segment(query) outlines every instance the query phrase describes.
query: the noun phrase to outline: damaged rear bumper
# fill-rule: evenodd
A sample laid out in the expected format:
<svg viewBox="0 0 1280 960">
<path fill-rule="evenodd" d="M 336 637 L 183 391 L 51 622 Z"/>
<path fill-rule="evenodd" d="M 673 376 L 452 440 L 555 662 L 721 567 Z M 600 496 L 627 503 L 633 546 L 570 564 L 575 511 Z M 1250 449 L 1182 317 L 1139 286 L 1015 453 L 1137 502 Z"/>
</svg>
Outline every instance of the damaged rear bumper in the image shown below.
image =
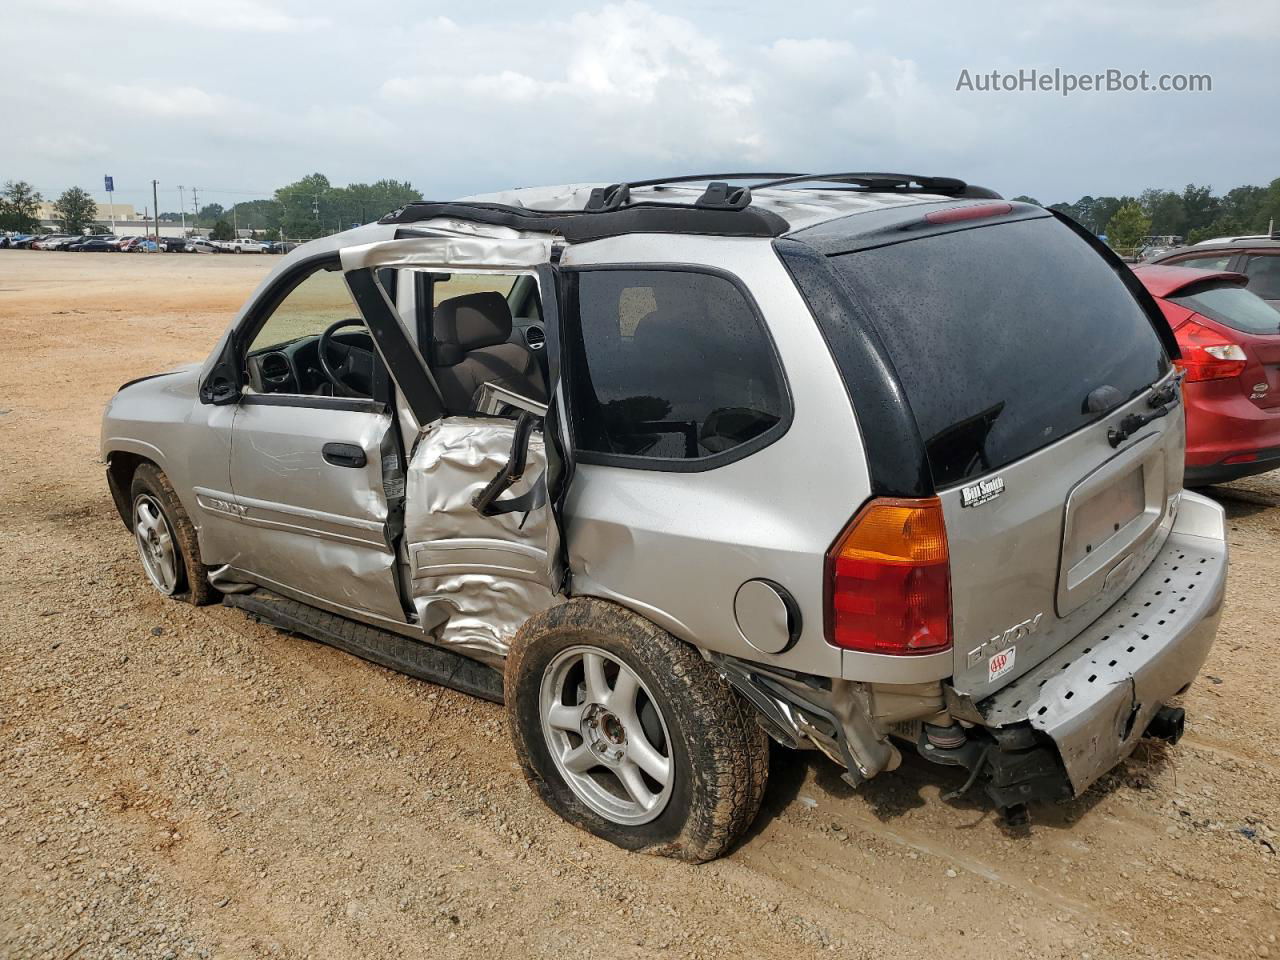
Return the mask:
<svg viewBox="0 0 1280 960">
<path fill-rule="evenodd" d="M 986 727 L 994 732 L 1030 727 L 1048 737 L 1057 748 L 1073 794 L 1077 795 L 1130 754 L 1160 708 L 1191 685 L 1204 662 L 1217 631 L 1225 591 L 1227 556 L 1222 510 L 1216 503 L 1195 494 L 1183 493 L 1176 522 L 1165 545 L 1139 580 L 1095 623 L 1029 673 L 976 705 Z"/>
</svg>

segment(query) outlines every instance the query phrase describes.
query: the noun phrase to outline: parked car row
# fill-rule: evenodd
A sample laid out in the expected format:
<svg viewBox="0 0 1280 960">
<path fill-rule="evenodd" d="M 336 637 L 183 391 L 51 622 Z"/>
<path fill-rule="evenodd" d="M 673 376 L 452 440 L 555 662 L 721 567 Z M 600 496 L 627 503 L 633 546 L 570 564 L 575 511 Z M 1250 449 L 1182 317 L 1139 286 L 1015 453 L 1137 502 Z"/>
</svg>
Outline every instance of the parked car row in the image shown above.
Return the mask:
<svg viewBox="0 0 1280 960">
<path fill-rule="evenodd" d="M 211 253 L 259 253 L 282 254 L 292 251 L 299 244 L 291 241 L 266 242 L 251 238 L 243 238 L 221 241 L 204 238 L 121 236 L 110 234 L 82 235 L 52 234 L 35 235 L 17 234 L 0 234 L 0 249 L 30 249 L 84 252 L 158 252 Z"/>
</svg>

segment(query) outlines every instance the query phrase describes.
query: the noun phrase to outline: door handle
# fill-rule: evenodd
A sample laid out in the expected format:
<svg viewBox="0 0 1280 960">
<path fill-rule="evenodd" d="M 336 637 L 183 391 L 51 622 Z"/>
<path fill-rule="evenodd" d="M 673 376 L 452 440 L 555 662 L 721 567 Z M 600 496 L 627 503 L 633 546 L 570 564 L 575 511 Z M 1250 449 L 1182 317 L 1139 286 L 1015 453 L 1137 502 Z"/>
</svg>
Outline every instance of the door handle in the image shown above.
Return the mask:
<svg viewBox="0 0 1280 960">
<path fill-rule="evenodd" d="M 366 465 L 367 459 L 363 448 L 356 444 L 337 442 L 325 443 L 322 449 L 322 455 L 325 462 L 336 466 L 354 468 L 361 468 Z"/>
</svg>

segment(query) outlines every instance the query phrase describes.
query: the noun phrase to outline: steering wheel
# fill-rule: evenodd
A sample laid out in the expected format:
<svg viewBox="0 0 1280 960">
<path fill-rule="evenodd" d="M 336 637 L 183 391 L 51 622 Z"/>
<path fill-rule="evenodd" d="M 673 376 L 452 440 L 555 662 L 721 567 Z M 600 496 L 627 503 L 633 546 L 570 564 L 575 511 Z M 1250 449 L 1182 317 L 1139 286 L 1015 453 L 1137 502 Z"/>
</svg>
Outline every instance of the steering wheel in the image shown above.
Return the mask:
<svg viewBox="0 0 1280 960">
<path fill-rule="evenodd" d="M 349 318 L 332 323 L 320 336 L 317 345 L 318 359 L 322 372 L 335 389 L 344 396 L 359 397 L 371 397 L 374 360 L 372 351 L 333 339 L 335 334 L 342 329 L 355 326 L 364 327 L 364 320 Z"/>
</svg>

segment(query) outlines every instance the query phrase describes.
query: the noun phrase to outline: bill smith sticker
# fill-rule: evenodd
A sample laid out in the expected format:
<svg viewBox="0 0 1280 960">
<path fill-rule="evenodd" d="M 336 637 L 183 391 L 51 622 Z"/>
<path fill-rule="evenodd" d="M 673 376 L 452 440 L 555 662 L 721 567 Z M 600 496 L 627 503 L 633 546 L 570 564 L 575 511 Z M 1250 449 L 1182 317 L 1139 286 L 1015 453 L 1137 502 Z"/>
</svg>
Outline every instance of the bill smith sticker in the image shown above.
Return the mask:
<svg viewBox="0 0 1280 960">
<path fill-rule="evenodd" d="M 1004 675 L 1013 669 L 1015 661 L 1016 648 L 1011 647 L 994 654 L 988 659 L 988 682 L 991 682 Z"/>
<path fill-rule="evenodd" d="M 1002 477 L 996 476 L 983 479 L 961 489 L 961 504 L 962 508 L 974 507 L 994 500 L 1004 492 L 1005 483 Z"/>
</svg>

